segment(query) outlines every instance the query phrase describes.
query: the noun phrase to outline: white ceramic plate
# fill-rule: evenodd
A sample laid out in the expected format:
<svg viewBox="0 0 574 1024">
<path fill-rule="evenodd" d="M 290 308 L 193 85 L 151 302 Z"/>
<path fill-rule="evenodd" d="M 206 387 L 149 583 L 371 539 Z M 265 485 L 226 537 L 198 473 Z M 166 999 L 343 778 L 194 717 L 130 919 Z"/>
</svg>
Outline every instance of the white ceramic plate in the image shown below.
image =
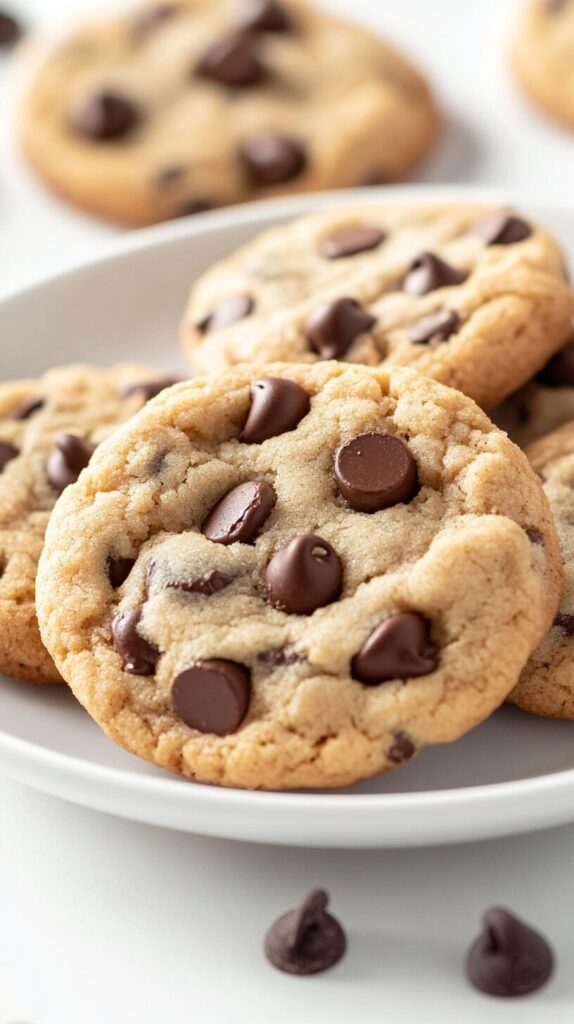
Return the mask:
<svg viewBox="0 0 574 1024">
<path fill-rule="evenodd" d="M 127 754 L 108 741 L 64 687 L 31 687 L 5 680 L 0 687 L 0 767 L 13 778 L 60 797 L 132 819 L 186 831 L 248 840 L 299 845 L 351 847 L 409 846 L 467 840 L 526 831 L 574 820 L 574 724 L 536 719 L 507 706 L 458 743 L 427 750 L 402 770 L 343 791 L 322 793 L 252 793 L 218 789 L 177 779 Z M 124 358 L 149 361 L 167 370 L 182 369 L 176 340 L 178 324 L 191 280 L 204 268 L 264 227 L 328 202 L 365 201 L 365 191 L 354 194 L 291 199 L 211 214 L 133 234 L 121 240 L 108 255 L 64 275 L 47 280 L 0 303 L 0 377 L 34 376 L 53 365 L 82 359 L 104 365 Z M 574 211 L 545 207 L 522 197 L 511 197 L 517 204 L 548 225 L 574 256 Z M 468 198 L 493 199 L 492 194 L 470 189 L 402 188 L 393 190 L 396 199 Z"/>
</svg>

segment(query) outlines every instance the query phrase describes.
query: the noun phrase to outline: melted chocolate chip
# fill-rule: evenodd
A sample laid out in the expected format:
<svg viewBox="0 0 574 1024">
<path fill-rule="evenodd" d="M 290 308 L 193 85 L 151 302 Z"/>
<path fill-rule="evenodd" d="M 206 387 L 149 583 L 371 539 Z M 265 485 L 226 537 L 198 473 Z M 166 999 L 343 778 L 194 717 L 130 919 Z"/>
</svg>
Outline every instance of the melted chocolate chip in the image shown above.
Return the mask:
<svg viewBox="0 0 574 1024">
<path fill-rule="evenodd" d="M 309 615 L 319 608 L 336 601 L 340 595 L 342 587 L 342 569 L 340 560 L 332 546 L 317 535 L 307 534 L 297 537 L 276 553 L 269 563 L 265 572 L 265 585 L 269 601 L 277 608 L 290 614 Z"/>
<path fill-rule="evenodd" d="M 549 979 L 553 971 L 554 961 L 552 949 L 543 936 L 504 908 L 496 907 L 485 912 L 483 919 L 483 930 L 471 947 L 467 959 L 467 974 L 472 985 L 485 994 L 501 997 L 519 997 L 540 989 Z"/>
<path fill-rule="evenodd" d="M 291 19 L 286 9 L 276 0 L 246 0 L 242 17 L 242 23 L 245 28 L 253 31 L 272 32 L 289 32 L 292 27 Z"/>
<path fill-rule="evenodd" d="M 193 197 L 186 200 L 179 205 L 173 216 L 176 218 L 191 216 L 207 212 L 214 209 L 214 203 L 209 200 L 197 197 Z"/>
<path fill-rule="evenodd" d="M 410 295 L 420 296 L 440 288 L 457 285 L 463 283 L 468 275 L 457 270 L 431 252 L 423 252 L 413 260 L 402 284 L 403 291 Z"/>
<path fill-rule="evenodd" d="M 318 307 L 310 317 L 306 325 L 306 336 L 312 350 L 316 352 L 321 359 L 339 359 L 343 358 L 356 338 L 370 330 L 376 324 L 376 319 L 370 314 L 353 298 L 342 298 Z"/>
<path fill-rule="evenodd" d="M 141 118 L 140 113 L 132 101 L 120 95 L 109 92 L 103 92 L 89 98 L 74 110 L 71 120 L 72 129 L 78 135 L 94 141 L 112 141 L 124 138 L 131 133 L 139 125 Z"/>
<path fill-rule="evenodd" d="M 145 8 L 136 14 L 133 25 L 135 38 L 139 40 L 143 40 L 152 34 L 175 16 L 179 10 L 178 5 L 166 3 Z"/>
<path fill-rule="evenodd" d="M 135 559 L 118 556 L 114 556 L 110 555 L 107 560 L 107 573 L 110 584 L 115 589 L 119 588 L 126 580 L 135 564 Z"/>
<path fill-rule="evenodd" d="M 310 975 L 326 970 L 334 966 L 343 956 L 346 950 L 346 936 L 338 920 L 327 912 L 328 894 L 323 890 L 315 890 L 309 894 L 298 909 L 290 911 L 276 920 L 266 935 L 265 944 L 265 953 L 271 964 L 280 970 L 294 975 Z"/>
<path fill-rule="evenodd" d="M 189 581 L 171 581 L 166 584 L 166 589 L 174 589 L 188 593 L 194 593 L 209 596 L 219 592 L 229 586 L 233 581 L 232 577 L 215 569 L 207 576 Z"/>
<path fill-rule="evenodd" d="M 2 472 L 7 464 L 19 455 L 19 450 L 11 444 L 6 442 L 0 442 L 0 472 Z"/>
<path fill-rule="evenodd" d="M 155 397 L 165 389 L 181 382 L 182 378 L 172 377 L 166 377 L 159 379 L 134 383 L 122 387 L 119 393 L 121 398 L 127 398 L 137 394 L 142 396 L 145 402 L 150 400 Z"/>
<path fill-rule="evenodd" d="M 566 613 L 558 613 L 555 618 L 553 625 L 554 627 L 559 629 L 568 636 L 574 636 L 574 615 Z"/>
<path fill-rule="evenodd" d="M 309 395 L 296 383 L 287 379 L 271 377 L 254 381 L 251 386 L 251 404 L 247 418 L 239 439 L 242 443 L 259 444 L 268 439 L 295 429 L 298 424 L 308 413 L 310 409 Z"/>
<path fill-rule="evenodd" d="M 197 324 L 197 329 L 204 333 L 210 333 L 224 328 L 250 315 L 254 307 L 254 301 L 250 296 L 239 294 L 229 296 L 219 301 L 210 314 Z"/>
<path fill-rule="evenodd" d="M 410 325 L 409 330 L 410 341 L 416 344 L 425 344 L 434 340 L 445 341 L 456 331 L 460 323 L 460 317 L 455 311 L 443 309 L 431 314 Z"/>
<path fill-rule="evenodd" d="M 201 732 L 225 735 L 235 732 L 241 724 L 248 710 L 251 690 L 250 674 L 245 667 L 232 661 L 220 659 L 209 659 L 194 662 L 181 671 L 174 679 L 172 685 L 172 702 L 175 711 L 188 726 Z"/>
<path fill-rule="evenodd" d="M 307 158 L 305 147 L 302 142 L 297 139 L 278 133 L 268 131 L 253 134 L 245 138 L 240 147 L 240 155 L 253 182 L 258 185 L 269 186 L 277 185 L 293 180 L 305 169 Z"/>
<path fill-rule="evenodd" d="M 354 678 L 367 685 L 378 685 L 387 681 L 412 678 L 429 674 L 435 670 L 438 662 L 436 649 L 429 640 L 429 627 L 427 621 L 417 613 L 399 613 L 382 622 L 370 635 L 359 652 L 352 660 L 352 674 Z"/>
<path fill-rule="evenodd" d="M 413 757 L 416 752 L 416 746 L 406 732 L 400 731 L 395 734 L 393 743 L 387 753 L 389 760 L 394 764 L 401 764 Z"/>
<path fill-rule="evenodd" d="M 533 527 L 529 527 L 524 530 L 529 540 L 535 545 L 543 545 L 544 539 L 542 533 L 537 528 Z"/>
<path fill-rule="evenodd" d="M 410 501 L 417 492 L 418 482 L 416 462 L 403 441 L 389 434 L 370 432 L 353 437 L 338 448 L 335 460 L 335 475 L 340 492 L 354 510 L 370 513 L 401 503 Z"/>
<path fill-rule="evenodd" d="M 72 434 L 62 433 L 56 440 L 56 447 L 48 459 L 47 468 L 47 477 L 51 486 L 60 493 L 69 485 L 76 482 L 81 472 L 88 464 L 91 457 L 97 446 L 84 438 Z"/>
<path fill-rule="evenodd" d="M 291 646 L 288 645 L 283 647 L 271 649 L 259 653 L 257 659 L 266 664 L 273 666 L 289 666 L 304 660 L 303 656 L 297 653 Z"/>
<path fill-rule="evenodd" d="M 112 623 L 112 634 L 114 646 L 121 657 L 123 671 L 130 674 L 147 676 L 154 674 L 156 666 L 160 653 L 157 647 L 146 640 L 137 630 L 143 610 L 143 605 L 141 604 L 132 609 L 121 612 Z"/>
<path fill-rule="evenodd" d="M 273 509 L 276 499 L 275 491 L 268 482 L 260 480 L 252 480 L 239 485 L 227 493 L 213 508 L 203 523 L 202 532 L 209 539 L 217 543 L 228 545 L 238 542 L 243 543 L 252 543 Z"/>
<path fill-rule="evenodd" d="M 14 46 L 20 39 L 22 35 L 22 29 L 16 19 L 5 11 L 0 11 L 0 48 L 7 50 Z"/>
<path fill-rule="evenodd" d="M 42 409 L 45 405 L 45 399 L 41 398 L 31 399 L 22 406 L 14 418 L 19 421 L 24 421 L 30 418 L 38 411 Z"/>
<path fill-rule="evenodd" d="M 553 388 L 564 387 L 574 387 L 574 339 L 565 345 L 562 349 L 553 356 L 539 373 L 537 379 L 540 383 L 547 387 Z"/>
<path fill-rule="evenodd" d="M 197 73 L 201 76 L 232 88 L 238 88 L 256 85 L 261 81 L 265 74 L 265 69 L 257 55 L 252 43 L 248 37 L 238 34 L 221 39 L 212 44 L 202 57 L 197 67 Z"/>
<path fill-rule="evenodd" d="M 481 238 L 487 246 L 494 245 L 508 245 L 520 242 L 531 236 L 532 228 L 527 222 L 506 210 L 496 210 L 472 226 L 471 233 Z"/>
<path fill-rule="evenodd" d="M 377 248 L 386 238 L 385 232 L 377 226 L 362 224 L 357 224 L 338 229 L 329 236 L 323 238 L 319 244 L 319 252 L 327 259 L 336 259 L 351 256 Z"/>
</svg>

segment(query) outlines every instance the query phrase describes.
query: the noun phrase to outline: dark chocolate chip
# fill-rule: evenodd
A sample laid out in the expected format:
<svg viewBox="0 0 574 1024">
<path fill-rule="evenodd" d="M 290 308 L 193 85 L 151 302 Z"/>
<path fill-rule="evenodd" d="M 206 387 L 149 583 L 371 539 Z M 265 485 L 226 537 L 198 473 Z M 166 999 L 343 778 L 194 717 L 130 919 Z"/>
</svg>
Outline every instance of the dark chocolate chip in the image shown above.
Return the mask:
<svg viewBox="0 0 574 1024">
<path fill-rule="evenodd" d="M 335 475 L 340 493 L 356 511 L 371 513 L 401 503 L 409 502 L 418 491 L 418 480 L 416 463 L 407 446 L 401 439 L 385 433 L 368 432 L 354 437 L 339 447 L 335 460 Z"/>
<path fill-rule="evenodd" d="M 543 369 L 538 373 L 537 380 L 546 387 L 554 388 L 561 387 L 574 387 L 574 340 L 569 342 L 549 360 Z"/>
<path fill-rule="evenodd" d="M 161 168 L 156 172 L 154 180 L 161 187 L 168 187 L 180 181 L 186 174 L 186 167 L 180 164 L 173 164 L 171 165 L 167 165 Z"/>
<path fill-rule="evenodd" d="M 314 890 L 308 895 L 299 908 L 288 912 L 275 921 L 265 937 L 265 953 L 271 964 L 280 970 L 295 975 L 310 975 L 326 970 L 334 966 L 343 956 L 346 950 L 346 937 L 339 921 L 327 912 L 328 894 L 323 890 Z"/>
<path fill-rule="evenodd" d="M 297 537 L 275 554 L 269 563 L 265 572 L 265 586 L 270 603 L 277 608 L 290 614 L 309 615 L 319 608 L 336 601 L 340 595 L 342 587 L 342 569 L 339 557 L 330 544 L 315 534 L 305 534 Z"/>
<path fill-rule="evenodd" d="M 174 213 L 174 218 L 179 218 L 188 216 L 192 216 L 210 211 L 214 209 L 214 203 L 207 199 L 196 197 L 190 197 L 179 205 Z"/>
<path fill-rule="evenodd" d="M 251 386 L 251 404 L 246 421 L 239 437 L 240 442 L 252 444 L 259 444 L 268 439 L 293 430 L 308 413 L 310 409 L 310 400 L 306 392 L 296 382 L 283 378 L 271 377 L 254 381 Z"/>
<path fill-rule="evenodd" d="M 166 584 L 166 589 L 174 589 L 188 593 L 194 593 L 209 596 L 219 592 L 229 586 L 233 581 L 232 577 L 215 569 L 207 576 L 189 581 L 171 581 Z"/>
<path fill-rule="evenodd" d="M 165 3 L 147 7 L 136 13 L 133 25 L 134 34 L 137 40 L 143 40 L 152 34 L 175 16 L 181 8 L 174 4 Z"/>
<path fill-rule="evenodd" d="M 358 336 L 369 331 L 376 324 L 376 319 L 370 314 L 353 298 L 341 298 L 330 303 L 319 306 L 312 314 L 306 324 L 306 336 L 312 349 L 323 359 L 342 359 Z"/>
<path fill-rule="evenodd" d="M 103 92 L 89 98 L 72 112 L 71 125 L 76 134 L 94 141 L 113 141 L 127 136 L 139 125 L 141 118 L 139 111 L 132 101 L 122 96 L 109 92 Z"/>
<path fill-rule="evenodd" d="M 242 15 L 242 23 L 245 28 L 253 31 L 274 32 L 289 32 L 292 27 L 291 19 L 285 8 L 276 0 L 245 0 Z"/>
<path fill-rule="evenodd" d="M 508 245 L 520 242 L 531 236 L 532 228 L 530 224 L 506 210 L 495 210 L 472 226 L 471 233 L 481 238 L 487 246 L 494 245 Z"/>
<path fill-rule="evenodd" d="M 358 224 L 338 229 L 329 236 L 323 238 L 319 244 L 319 252 L 328 259 L 334 259 L 351 256 L 377 248 L 386 238 L 385 232 L 378 227 L 366 224 Z"/>
<path fill-rule="evenodd" d="M 249 672 L 244 666 L 229 660 L 217 659 L 195 661 L 177 674 L 172 683 L 172 702 L 175 711 L 188 726 L 203 733 L 213 733 L 217 735 L 226 735 L 236 731 L 245 717 L 249 706 L 251 683 Z"/>
<path fill-rule="evenodd" d="M 23 33 L 20 25 L 12 15 L 5 11 L 0 11 L 0 48 L 7 50 L 14 46 L 20 39 Z"/>
<path fill-rule="evenodd" d="M 409 330 L 410 341 L 416 344 L 425 344 L 434 340 L 445 341 L 456 331 L 460 323 L 460 316 L 455 312 L 448 309 L 442 309 L 431 314 L 410 325 Z"/>
<path fill-rule="evenodd" d="M 114 645 L 122 660 L 122 668 L 126 673 L 138 675 L 153 675 L 160 655 L 158 648 L 153 644 L 149 642 L 138 632 L 137 627 L 140 621 L 144 605 L 141 604 L 132 609 L 121 612 L 114 620 L 112 624 L 112 633 Z"/>
<path fill-rule="evenodd" d="M 39 398 L 37 399 L 31 399 L 22 406 L 14 417 L 16 420 L 23 421 L 28 419 L 38 411 L 44 407 L 45 403 L 45 399 Z"/>
<path fill-rule="evenodd" d="M 235 294 L 220 300 L 210 314 L 197 324 L 197 329 L 204 333 L 208 333 L 224 328 L 250 315 L 254 307 L 254 303 L 251 297 L 243 294 Z"/>
<path fill-rule="evenodd" d="M 413 260 L 402 284 L 403 291 L 410 295 L 420 296 L 440 288 L 457 285 L 463 283 L 468 275 L 457 270 L 431 252 L 423 252 Z"/>
<path fill-rule="evenodd" d="M 239 485 L 227 493 L 213 508 L 203 523 L 202 532 L 209 539 L 217 543 L 228 545 L 238 542 L 243 543 L 252 543 L 273 509 L 276 499 L 275 491 L 270 484 L 262 480 L 252 480 Z"/>
<path fill-rule="evenodd" d="M 265 69 L 256 53 L 252 42 L 249 37 L 236 34 L 219 40 L 212 44 L 204 54 L 197 66 L 197 73 L 201 76 L 233 88 L 238 88 L 256 85 L 261 81 L 265 74 Z"/>
<path fill-rule="evenodd" d="M 393 743 L 387 753 L 389 760 L 394 764 L 401 764 L 413 757 L 416 752 L 416 748 L 411 738 L 404 731 L 400 731 L 395 734 Z"/>
<path fill-rule="evenodd" d="M 2 472 L 7 464 L 19 455 L 19 450 L 11 444 L 6 442 L 0 442 L 0 472 Z"/>
<path fill-rule="evenodd" d="M 107 573 L 111 586 L 115 589 L 119 588 L 126 580 L 135 564 L 135 559 L 118 556 L 114 556 L 110 555 L 107 560 Z"/>
<path fill-rule="evenodd" d="M 574 636 L 574 615 L 566 613 L 558 613 L 555 618 L 553 625 L 569 636 Z"/>
<path fill-rule="evenodd" d="M 266 650 L 258 654 L 258 659 L 265 664 L 273 666 L 288 666 L 304 660 L 303 656 L 297 653 L 291 646 L 288 645 L 283 647 Z"/>
<path fill-rule="evenodd" d="M 544 539 L 542 533 L 537 528 L 533 527 L 529 527 L 524 530 L 529 540 L 535 545 L 543 545 Z"/>
<path fill-rule="evenodd" d="M 352 676 L 366 685 L 377 685 L 391 680 L 404 679 L 428 675 L 437 668 L 437 653 L 429 638 L 429 624 L 419 613 L 399 613 L 382 622 L 370 635 L 359 652 L 352 660 Z"/>
<path fill-rule="evenodd" d="M 154 380 L 134 383 L 135 384 L 125 385 L 121 388 L 119 393 L 121 398 L 126 398 L 135 395 L 140 395 L 146 402 L 155 397 L 165 389 L 181 382 L 183 378 L 171 377 L 167 377 Z"/>
<path fill-rule="evenodd" d="M 64 433 L 57 436 L 55 449 L 49 457 L 47 465 L 47 478 L 52 487 L 60 493 L 69 485 L 76 482 L 81 472 L 88 464 L 91 457 L 97 446 L 84 438 L 72 434 Z"/>
<path fill-rule="evenodd" d="M 270 131 L 254 133 L 245 138 L 240 145 L 240 156 L 246 167 L 253 182 L 258 185 L 271 186 L 291 181 L 303 171 L 307 162 L 306 149 L 302 142 L 292 137 Z"/>
<path fill-rule="evenodd" d="M 494 907 L 483 915 L 483 930 L 469 950 L 467 961 L 467 975 L 473 986 L 485 994 L 501 997 L 518 997 L 534 992 L 547 983 L 553 971 L 554 959 L 551 947 L 543 936 L 504 908 Z"/>
</svg>

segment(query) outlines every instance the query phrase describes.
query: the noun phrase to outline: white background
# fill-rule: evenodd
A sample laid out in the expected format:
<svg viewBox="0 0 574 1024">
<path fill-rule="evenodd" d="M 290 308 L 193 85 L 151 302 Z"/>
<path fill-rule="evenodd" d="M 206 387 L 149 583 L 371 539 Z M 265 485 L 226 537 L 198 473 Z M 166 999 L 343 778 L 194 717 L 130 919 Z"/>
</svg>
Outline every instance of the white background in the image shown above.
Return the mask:
<svg viewBox="0 0 574 1024">
<path fill-rule="evenodd" d="M 74 807 L 0 780 L 0 1024 L 163 1024 L 184 1019 L 203 1024 L 311 1024 L 461 1022 L 571 1023 L 574 1018 L 574 922 L 572 908 L 573 827 L 506 841 L 430 850 L 357 853 L 266 848 L 180 835 L 128 823 Z M 329 6 L 381 27 L 406 48 L 430 72 L 447 113 L 447 136 L 418 179 L 463 181 L 530 188 L 542 198 L 574 199 L 574 139 L 528 108 L 516 91 L 505 67 L 505 51 L 514 5 L 510 0 L 332 0 Z M 21 165 L 13 147 L 11 124 L 15 62 L 5 62 L 0 74 L 0 293 L 85 257 L 112 239 L 118 232 L 75 213 L 47 196 Z M 467 987 L 463 972 L 464 953 L 484 908 L 500 902 L 529 918 L 552 938 L 561 962 L 554 983 L 536 997 L 511 1003 L 486 999 Z M 316 884 L 327 886 L 350 938 L 348 957 L 334 972 L 310 979 L 295 979 L 275 973 L 261 957 L 262 937 L 272 919 Z M 33 26 L 50 25 L 101 7 L 93 0 L 22 0 L 18 8 Z"/>
</svg>

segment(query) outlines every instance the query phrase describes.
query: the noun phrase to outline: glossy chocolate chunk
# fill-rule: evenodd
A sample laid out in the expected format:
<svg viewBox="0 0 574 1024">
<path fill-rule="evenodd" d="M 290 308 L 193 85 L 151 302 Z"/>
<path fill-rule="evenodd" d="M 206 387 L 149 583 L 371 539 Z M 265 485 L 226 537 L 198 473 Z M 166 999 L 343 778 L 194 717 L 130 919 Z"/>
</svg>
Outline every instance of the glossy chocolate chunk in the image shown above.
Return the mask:
<svg viewBox="0 0 574 1024">
<path fill-rule="evenodd" d="M 103 92 L 87 99 L 72 112 L 71 125 L 74 132 L 78 135 L 93 141 L 112 141 L 125 138 L 139 125 L 141 118 L 140 112 L 132 101 L 118 94 L 107 92 Z"/>
<path fill-rule="evenodd" d="M 341 228 L 321 240 L 319 250 L 324 257 L 331 260 L 354 255 L 377 248 L 386 238 L 385 232 L 378 227 L 366 224 L 357 224 Z"/>
<path fill-rule="evenodd" d="M 369 331 L 376 324 L 376 319 L 370 314 L 353 298 L 342 298 L 320 306 L 311 315 L 306 325 L 306 336 L 311 348 L 323 359 L 342 359 L 358 336 Z"/>
<path fill-rule="evenodd" d="M 171 581 L 166 584 L 166 589 L 175 589 L 183 592 L 200 594 L 206 596 L 210 596 L 219 592 L 229 586 L 233 581 L 232 577 L 215 569 L 209 575 L 196 579 L 187 581 L 183 580 Z"/>
<path fill-rule="evenodd" d="M 425 344 L 434 340 L 445 341 L 456 331 L 460 323 L 460 317 L 455 311 L 443 309 L 431 314 L 410 325 L 409 330 L 410 341 L 416 344 Z"/>
<path fill-rule="evenodd" d="M 302 173 L 307 163 L 307 156 L 304 144 L 298 139 L 271 131 L 249 135 L 242 141 L 240 148 L 240 155 L 253 183 L 264 186 L 278 185 L 292 180 Z"/>
<path fill-rule="evenodd" d="M 37 412 L 41 410 L 45 405 L 45 399 L 41 398 L 35 398 L 27 401 L 18 411 L 14 418 L 19 421 L 24 421 L 32 417 Z"/>
<path fill-rule="evenodd" d="M 346 950 L 346 937 L 339 921 L 327 912 L 328 894 L 323 890 L 313 890 L 298 908 L 288 912 L 274 922 L 265 939 L 265 953 L 272 965 L 284 972 L 296 975 L 311 975 L 331 968 L 342 958 Z"/>
<path fill-rule="evenodd" d="M 243 0 L 241 18 L 243 26 L 251 31 L 272 32 L 289 32 L 292 28 L 292 21 L 285 7 L 276 0 Z"/>
<path fill-rule="evenodd" d="M 254 307 L 253 299 L 249 296 L 241 294 L 227 296 L 219 301 L 210 314 L 197 325 L 198 329 L 204 333 L 209 333 L 226 327 L 250 315 Z"/>
<path fill-rule="evenodd" d="M 538 373 L 537 380 L 546 387 L 554 388 L 563 387 L 574 387 L 574 341 L 570 341 L 550 359 L 543 369 Z"/>
<path fill-rule="evenodd" d="M 295 382 L 284 378 L 270 377 L 255 381 L 251 386 L 251 404 L 245 424 L 239 438 L 242 443 L 259 444 L 268 439 L 295 429 L 310 409 L 309 395 Z"/>
<path fill-rule="evenodd" d="M 418 491 L 417 467 L 414 459 L 405 443 L 400 439 L 385 433 L 368 432 L 354 437 L 339 447 L 335 459 L 335 476 L 340 493 L 356 511 L 371 513 L 401 503 L 410 501 Z"/>
<path fill-rule="evenodd" d="M 413 260 L 403 282 L 403 291 L 410 295 L 421 296 L 439 288 L 461 284 L 466 280 L 467 274 L 457 270 L 431 252 L 423 252 Z"/>
<path fill-rule="evenodd" d="M 188 726 L 201 732 L 222 735 L 233 733 L 240 727 L 249 707 L 251 684 L 249 672 L 244 666 L 229 660 L 217 659 L 195 661 L 177 674 L 172 683 L 172 702 L 175 712 Z"/>
<path fill-rule="evenodd" d="M 239 485 L 227 493 L 215 506 L 208 515 L 203 524 L 202 531 L 207 538 L 217 543 L 228 545 L 238 542 L 243 543 L 252 543 L 273 509 L 276 499 L 275 491 L 268 482 L 260 480 L 252 480 Z"/>
<path fill-rule="evenodd" d="M 114 620 L 112 624 L 112 634 L 114 646 L 121 658 L 123 671 L 130 674 L 147 676 L 154 674 L 159 655 L 157 647 L 149 642 L 139 633 L 137 628 L 143 612 L 143 605 L 141 604 L 132 609 L 121 612 Z"/>
<path fill-rule="evenodd" d="M 532 227 L 524 220 L 516 216 L 507 210 L 496 210 L 472 226 L 471 233 L 480 237 L 487 245 L 508 245 L 518 243 L 530 237 L 532 233 Z"/>
<path fill-rule="evenodd" d="M 238 34 L 223 38 L 212 44 L 202 57 L 197 67 L 197 71 L 200 76 L 214 81 L 231 88 L 239 88 L 252 86 L 258 84 L 264 76 L 265 69 L 256 53 L 253 43 L 248 36 Z"/>
<path fill-rule="evenodd" d="M 367 685 L 377 685 L 392 680 L 399 680 L 428 675 L 436 669 L 438 662 L 436 649 L 429 640 L 429 627 L 427 622 L 419 613 L 398 613 L 383 622 L 372 632 L 357 655 L 352 659 L 352 674 L 354 678 Z"/>
<path fill-rule="evenodd" d="M 68 486 L 77 480 L 81 472 L 88 464 L 91 457 L 97 446 L 86 439 L 72 434 L 64 433 L 57 436 L 55 449 L 48 459 L 47 468 L 47 477 L 51 486 L 60 493 Z"/>
<path fill-rule="evenodd" d="M 342 587 L 342 566 L 337 554 L 330 544 L 315 534 L 305 534 L 297 537 L 275 554 L 268 565 L 265 574 L 265 586 L 270 603 L 277 608 L 290 614 L 305 615 L 311 614 L 317 609 L 336 601 L 340 595 Z"/>
<path fill-rule="evenodd" d="M 0 472 L 2 472 L 7 464 L 19 455 L 19 450 L 12 444 L 5 442 L 0 442 Z"/>
<path fill-rule="evenodd" d="M 119 588 L 126 580 L 135 564 L 135 559 L 118 556 L 109 555 L 106 568 L 109 581 L 112 587 L 115 589 Z"/>
<path fill-rule="evenodd" d="M 467 960 L 467 975 L 473 986 L 485 994 L 501 997 L 518 997 L 534 992 L 547 983 L 553 971 L 554 959 L 551 947 L 543 936 L 504 908 L 494 907 L 485 913 L 483 919 L 483 930 L 471 947 Z"/>
<path fill-rule="evenodd" d="M 172 377 L 165 377 L 159 379 L 148 381 L 138 382 L 122 387 L 120 391 L 120 397 L 125 398 L 132 396 L 139 393 L 146 402 L 157 396 L 160 392 L 169 387 L 181 382 L 182 378 Z"/>
</svg>

